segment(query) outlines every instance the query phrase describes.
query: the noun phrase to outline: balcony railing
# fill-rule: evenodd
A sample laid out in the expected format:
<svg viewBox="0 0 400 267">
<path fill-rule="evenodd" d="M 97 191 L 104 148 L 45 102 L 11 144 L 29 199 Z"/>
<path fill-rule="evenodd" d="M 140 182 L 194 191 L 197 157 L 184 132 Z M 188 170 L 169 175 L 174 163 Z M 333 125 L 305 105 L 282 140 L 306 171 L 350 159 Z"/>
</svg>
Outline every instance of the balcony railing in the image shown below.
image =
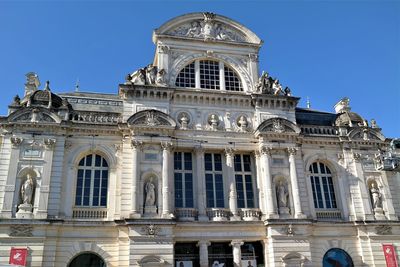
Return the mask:
<svg viewBox="0 0 400 267">
<path fill-rule="evenodd" d="M 206 210 L 207 214 L 207 215 L 211 221 L 226 221 L 229 219 L 230 215 L 230 210 L 225 208 L 210 208 Z"/>
<path fill-rule="evenodd" d="M 78 219 L 106 219 L 107 217 L 107 208 L 79 208 L 75 207 L 74 209 L 73 207 L 73 218 Z"/>
<path fill-rule="evenodd" d="M 176 208 L 175 213 L 175 215 L 179 221 L 193 221 L 197 218 L 198 214 L 198 213 L 197 209 L 191 208 Z"/>
<path fill-rule="evenodd" d="M 240 211 L 240 213 L 242 220 L 247 221 L 256 221 L 260 220 L 261 212 L 259 209 L 253 208 L 242 208 Z"/>
<path fill-rule="evenodd" d="M 340 210 L 335 210 L 337 209 L 328 210 L 329 209 L 325 210 L 317 210 L 316 212 L 316 216 L 318 220 L 340 220 L 342 219 L 342 215 Z"/>
</svg>

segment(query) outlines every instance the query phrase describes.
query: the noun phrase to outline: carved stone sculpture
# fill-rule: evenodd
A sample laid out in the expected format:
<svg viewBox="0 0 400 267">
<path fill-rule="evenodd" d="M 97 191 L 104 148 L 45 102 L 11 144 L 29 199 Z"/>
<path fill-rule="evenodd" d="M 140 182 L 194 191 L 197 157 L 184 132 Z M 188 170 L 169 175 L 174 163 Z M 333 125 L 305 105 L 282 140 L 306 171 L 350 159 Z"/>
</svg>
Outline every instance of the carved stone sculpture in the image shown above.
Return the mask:
<svg viewBox="0 0 400 267">
<path fill-rule="evenodd" d="M 247 119 L 246 117 L 242 115 L 242 117 L 241 115 L 237 123 L 239 127 L 240 131 L 244 132 L 247 131 L 248 123 Z"/>
<path fill-rule="evenodd" d="M 22 204 L 27 205 L 32 205 L 32 199 L 34 191 L 34 182 L 32 177 L 31 174 L 27 174 L 27 177 L 25 181 L 22 185 L 20 190 L 22 202 Z"/>
<path fill-rule="evenodd" d="M 288 192 L 286 188 L 285 183 L 282 181 L 281 180 L 277 187 L 278 203 L 279 208 L 287 208 L 288 206 Z"/>
<path fill-rule="evenodd" d="M 180 129 L 187 129 L 188 127 L 188 125 L 190 120 L 186 112 L 182 112 L 179 117 L 178 119 L 181 125 Z"/>
<path fill-rule="evenodd" d="M 150 85 L 151 85 L 155 84 L 156 80 L 157 72 L 157 67 L 152 65 L 153 64 L 149 64 L 145 69 L 146 69 L 146 83 Z"/>
<path fill-rule="evenodd" d="M 159 69 L 157 73 L 156 80 L 157 85 L 160 85 L 165 86 L 166 84 L 166 78 L 165 80 L 166 71 L 163 69 Z"/>
<path fill-rule="evenodd" d="M 216 114 L 212 114 L 209 119 L 209 123 L 211 130 L 216 130 L 218 129 L 219 119 L 217 115 Z"/>
<path fill-rule="evenodd" d="M 275 119 L 271 122 L 273 123 L 272 125 L 272 129 L 274 132 L 281 133 L 285 131 L 285 129 L 283 125 L 282 124 L 280 119 Z"/>
<path fill-rule="evenodd" d="M 145 207 L 152 206 L 156 205 L 155 204 L 155 185 L 150 181 L 146 183 L 145 188 L 146 193 L 145 202 Z"/>
<path fill-rule="evenodd" d="M 370 191 L 371 195 L 372 203 L 374 210 L 377 209 L 382 209 L 382 204 L 381 197 L 382 197 L 380 192 L 378 188 L 377 187 L 376 183 L 372 183 L 371 186 Z"/>
</svg>

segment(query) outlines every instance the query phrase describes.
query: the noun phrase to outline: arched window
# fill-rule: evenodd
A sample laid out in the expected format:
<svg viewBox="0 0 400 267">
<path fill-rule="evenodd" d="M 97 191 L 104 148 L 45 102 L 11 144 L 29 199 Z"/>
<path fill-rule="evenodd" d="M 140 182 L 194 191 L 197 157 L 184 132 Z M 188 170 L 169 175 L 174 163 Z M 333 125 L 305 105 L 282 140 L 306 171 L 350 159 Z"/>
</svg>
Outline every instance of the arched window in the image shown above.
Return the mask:
<svg viewBox="0 0 400 267">
<path fill-rule="evenodd" d="M 343 267 L 354 267 L 353 261 L 352 260 L 348 253 L 347 254 L 344 250 L 337 248 L 332 248 L 325 253 L 323 260 L 323 267 L 338 267 L 336 266 Z"/>
<path fill-rule="evenodd" d="M 315 209 L 337 209 L 336 197 L 335 196 L 334 187 L 331 170 L 324 164 L 320 162 L 314 162 L 309 168 L 310 173 L 311 173 L 310 177 L 312 189 L 314 204 Z"/>
<path fill-rule="evenodd" d="M 75 206 L 92 207 L 106 207 L 107 203 L 108 175 L 109 175 L 108 164 L 104 158 L 99 155 L 95 154 L 89 154 L 80 160 L 78 168 L 76 188 L 75 202 Z"/>
<path fill-rule="evenodd" d="M 176 79 L 176 86 L 181 87 L 200 88 L 207 89 L 220 90 L 239 91 L 243 91 L 242 84 L 239 77 L 234 70 L 220 61 L 210 60 L 196 60 L 189 64 L 182 69 L 178 75 Z"/>
<path fill-rule="evenodd" d="M 69 267 L 106 267 L 106 265 L 105 263 L 100 257 L 93 253 L 84 253 L 79 255 L 72 260 L 68 266 Z"/>
</svg>

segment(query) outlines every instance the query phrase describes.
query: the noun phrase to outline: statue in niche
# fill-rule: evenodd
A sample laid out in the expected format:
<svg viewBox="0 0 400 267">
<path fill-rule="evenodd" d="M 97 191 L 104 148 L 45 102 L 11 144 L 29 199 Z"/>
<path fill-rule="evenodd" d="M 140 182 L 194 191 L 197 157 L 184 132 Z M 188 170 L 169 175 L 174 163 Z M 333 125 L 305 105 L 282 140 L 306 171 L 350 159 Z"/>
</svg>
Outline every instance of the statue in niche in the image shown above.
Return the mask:
<svg viewBox="0 0 400 267">
<path fill-rule="evenodd" d="M 181 129 L 187 129 L 188 127 L 189 122 L 190 120 L 187 114 L 188 113 L 183 112 L 182 111 L 181 116 L 179 120 L 181 125 Z"/>
<path fill-rule="evenodd" d="M 288 192 L 285 185 L 284 181 L 280 181 L 277 187 L 278 203 L 279 208 L 288 208 Z"/>
<path fill-rule="evenodd" d="M 155 186 L 153 182 L 149 181 L 148 181 L 145 186 L 146 197 L 145 198 L 145 207 L 152 206 L 156 205 L 155 204 Z"/>
<path fill-rule="evenodd" d="M 32 177 L 31 174 L 27 174 L 26 180 L 25 181 L 21 186 L 20 192 L 23 206 L 24 205 L 30 205 L 30 207 L 33 203 L 32 202 L 34 190 L 34 182 Z"/>
<path fill-rule="evenodd" d="M 246 117 L 242 115 L 241 117 L 240 115 L 240 117 L 237 124 L 238 124 L 240 131 L 245 132 L 247 130 L 248 124 Z"/>
<path fill-rule="evenodd" d="M 371 194 L 372 204 L 374 209 L 382 209 L 382 196 L 378 188 L 377 189 L 377 185 L 375 182 L 371 184 L 370 192 Z"/>
<path fill-rule="evenodd" d="M 210 125 L 212 130 L 217 130 L 218 124 L 219 124 L 219 120 L 217 116 L 218 115 L 213 114 L 210 116 L 209 123 Z"/>
</svg>

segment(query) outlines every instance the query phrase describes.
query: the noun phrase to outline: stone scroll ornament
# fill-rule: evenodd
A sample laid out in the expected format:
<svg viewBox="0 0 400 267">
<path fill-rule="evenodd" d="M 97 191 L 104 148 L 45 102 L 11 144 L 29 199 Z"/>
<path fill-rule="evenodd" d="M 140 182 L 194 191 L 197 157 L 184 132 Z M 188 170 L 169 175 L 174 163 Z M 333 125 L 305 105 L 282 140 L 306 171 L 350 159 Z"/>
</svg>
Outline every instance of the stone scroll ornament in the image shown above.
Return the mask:
<svg viewBox="0 0 400 267">
<path fill-rule="evenodd" d="M 203 20 L 194 20 L 188 23 L 182 25 L 166 33 L 169 35 L 185 37 L 202 39 L 207 40 L 213 40 L 230 41 L 245 42 L 246 38 L 235 29 L 223 23 L 217 22 L 215 14 L 206 11 L 203 15 Z"/>
</svg>

